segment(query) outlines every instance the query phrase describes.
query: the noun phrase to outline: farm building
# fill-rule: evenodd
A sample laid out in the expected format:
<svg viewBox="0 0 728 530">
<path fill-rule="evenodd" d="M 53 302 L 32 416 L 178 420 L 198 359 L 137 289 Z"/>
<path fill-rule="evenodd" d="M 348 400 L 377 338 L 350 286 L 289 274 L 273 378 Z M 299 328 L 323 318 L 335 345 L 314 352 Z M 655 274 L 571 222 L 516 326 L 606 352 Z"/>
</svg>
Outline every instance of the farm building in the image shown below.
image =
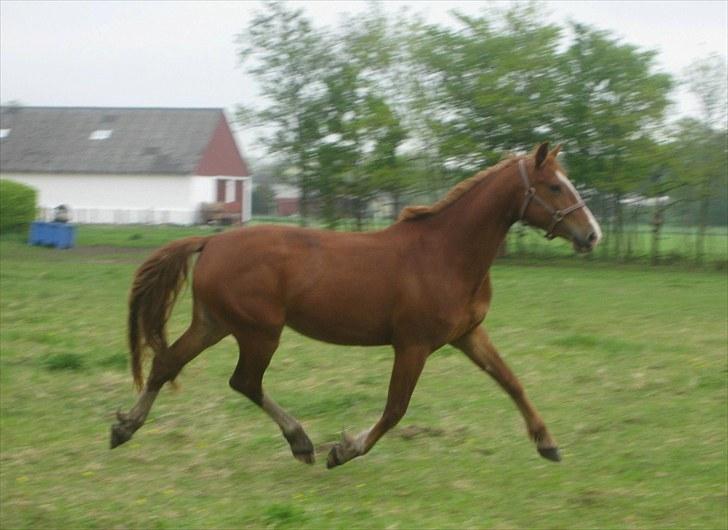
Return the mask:
<svg viewBox="0 0 728 530">
<path fill-rule="evenodd" d="M 237 146 L 223 109 L 36 107 L 4 106 L 0 108 L 0 178 L 20 182 L 36 189 L 42 218 L 48 219 L 55 208 L 63 204 L 68 208 L 70 220 L 77 223 L 110 223 L 191 224 L 207 221 L 211 215 L 232 222 L 244 222 L 250 218 L 252 181 L 247 165 Z"/>
</svg>

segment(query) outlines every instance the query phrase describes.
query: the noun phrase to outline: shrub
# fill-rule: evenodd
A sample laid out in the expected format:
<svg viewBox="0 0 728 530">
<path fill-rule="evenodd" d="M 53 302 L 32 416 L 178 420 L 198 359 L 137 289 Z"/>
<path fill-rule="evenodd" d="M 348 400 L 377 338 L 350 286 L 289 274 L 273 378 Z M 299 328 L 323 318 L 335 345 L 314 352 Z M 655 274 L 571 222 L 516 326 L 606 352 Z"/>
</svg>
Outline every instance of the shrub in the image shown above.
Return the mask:
<svg viewBox="0 0 728 530">
<path fill-rule="evenodd" d="M 36 207 L 36 199 L 37 193 L 35 189 L 19 183 L 7 180 L 0 180 L 0 233 L 17 232 L 27 230 L 29 225 L 35 217 Z"/>
</svg>

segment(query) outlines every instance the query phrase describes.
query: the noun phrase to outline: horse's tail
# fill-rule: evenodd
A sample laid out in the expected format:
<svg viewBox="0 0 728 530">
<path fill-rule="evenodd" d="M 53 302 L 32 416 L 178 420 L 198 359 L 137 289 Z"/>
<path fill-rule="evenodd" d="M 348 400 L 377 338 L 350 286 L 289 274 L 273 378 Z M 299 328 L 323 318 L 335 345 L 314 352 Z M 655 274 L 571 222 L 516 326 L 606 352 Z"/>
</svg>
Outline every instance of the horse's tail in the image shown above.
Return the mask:
<svg viewBox="0 0 728 530">
<path fill-rule="evenodd" d="M 148 347 L 157 355 L 168 349 L 165 327 L 178 294 L 187 277 L 189 260 L 191 255 L 202 250 L 209 238 L 196 236 L 175 241 L 159 249 L 140 266 L 135 275 L 129 298 L 128 335 L 131 358 L 131 369 L 135 386 L 140 390 L 143 384 L 142 366 L 144 353 Z"/>
</svg>

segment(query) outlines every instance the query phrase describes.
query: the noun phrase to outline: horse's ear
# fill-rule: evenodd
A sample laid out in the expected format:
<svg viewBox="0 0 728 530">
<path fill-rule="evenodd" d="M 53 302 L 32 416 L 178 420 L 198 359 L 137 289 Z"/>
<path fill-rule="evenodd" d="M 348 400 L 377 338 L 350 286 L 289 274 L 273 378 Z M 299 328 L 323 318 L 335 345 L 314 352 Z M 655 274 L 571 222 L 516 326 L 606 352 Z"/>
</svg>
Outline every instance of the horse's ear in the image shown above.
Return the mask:
<svg viewBox="0 0 728 530">
<path fill-rule="evenodd" d="M 548 156 L 555 159 L 561 150 L 563 145 L 564 144 L 558 144 L 549 154 Z"/>
<path fill-rule="evenodd" d="M 542 166 L 548 155 L 548 142 L 543 142 L 538 146 L 535 156 L 535 164 L 537 170 Z"/>
</svg>

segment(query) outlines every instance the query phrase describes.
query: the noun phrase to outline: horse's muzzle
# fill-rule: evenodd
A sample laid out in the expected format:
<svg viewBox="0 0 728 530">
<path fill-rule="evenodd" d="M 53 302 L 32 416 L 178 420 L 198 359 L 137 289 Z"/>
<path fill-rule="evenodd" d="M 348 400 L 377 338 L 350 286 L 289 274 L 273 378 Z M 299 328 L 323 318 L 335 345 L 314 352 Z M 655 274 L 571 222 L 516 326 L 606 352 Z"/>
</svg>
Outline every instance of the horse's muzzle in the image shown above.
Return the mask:
<svg viewBox="0 0 728 530">
<path fill-rule="evenodd" d="M 592 251 L 596 244 L 598 240 L 598 236 L 595 231 L 591 231 L 585 236 L 573 235 L 572 239 L 572 243 L 575 250 L 580 253 L 587 253 Z"/>
</svg>

